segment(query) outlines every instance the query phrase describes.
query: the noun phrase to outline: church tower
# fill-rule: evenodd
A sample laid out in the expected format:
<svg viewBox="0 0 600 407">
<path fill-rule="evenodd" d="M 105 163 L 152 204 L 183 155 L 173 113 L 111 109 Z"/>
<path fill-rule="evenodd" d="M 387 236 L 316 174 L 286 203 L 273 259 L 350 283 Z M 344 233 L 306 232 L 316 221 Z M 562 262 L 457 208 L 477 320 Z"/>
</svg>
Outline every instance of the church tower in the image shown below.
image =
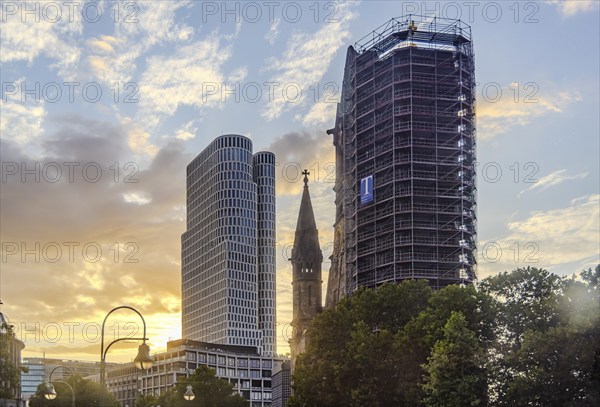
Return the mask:
<svg viewBox="0 0 600 407">
<path fill-rule="evenodd" d="M 291 258 L 290 259 L 293 269 L 293 306 L 292 337 L 289 342 L 290 344 L 293 370 L 297 355 L 305 350 L 308 338 L 306 332 L 315 316 L 322 311 L 322 287 L 321 270 L 323 258 L 319 242 L 317 229 L 308 186 L 308 170 L 303 170 L 304 184 Z"/>
</svg>

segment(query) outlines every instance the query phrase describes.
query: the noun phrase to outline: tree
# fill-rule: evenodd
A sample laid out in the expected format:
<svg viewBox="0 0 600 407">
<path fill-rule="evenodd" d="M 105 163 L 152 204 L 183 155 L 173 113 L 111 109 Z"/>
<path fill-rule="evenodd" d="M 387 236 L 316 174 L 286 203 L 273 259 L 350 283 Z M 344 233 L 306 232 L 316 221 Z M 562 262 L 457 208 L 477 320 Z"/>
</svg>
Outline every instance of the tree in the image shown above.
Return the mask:
<svg viewBox="0 0 600 407">
<path fill-rule="evenodd" d="M 160 402 L 159 398 L 153 395 L 149 394 L 138 394 L 135 401 L 135 407 L 154 407 L 160 405 L 161 405 Z"/>
<path fill-rule="evenodd" d="M 24 367 L 18 367 L 13 361 L 9 351 L 11 341 L 15 340 L 15 335 L 13 326 L 3 322 L 0 326 L 0 399 L 10 399 L 15 397 L 15 390 L 20 386 L 20 373 L 28 370 Z"/>
<path fill-rule="evenodd" d="M 78 375 L 75 375 L 63 380 L 73 388 L 75 394 L 76 406 L 92 407 L 99 406 L 100 385 L 89 380 L 85 379 Z M 36 393 L 32 398 L 30 402 L 30 407 L 53 407 L 58 406 L 71 407 L 72 395 L 70 388 L 62 382 L 53 382 L 57 394 L 57 398 L 53 400 L 46 399 L 45 396 L 47 389 L 47 383 L 43 383 L 38 386 Z M 104 389 L 104 405 L 107 407 L 120 407 L 113 394 Z"/>
<path fill-rule="evenodd" d="M 479 289 L 452 285 L 433 292 L 424 280 L 384 285 L 374 290 L 360 290 L 317 316 L 309 330 L 307 350 L 297 358 L 294 375 L 294 394 L 288 406 L 417 406 L 421 405 L 518 407 L 523 406 L 600 406 L 600 266 L 583 272 L 576 278 L 563 278 L 540 268 L 521 268 L 485 279 L 478 284 Z"/>
<path fill-rule="evenodd" d="M 360 406 L 364 405 L 379 406 L 411 406 L 420 401 L 420 391 L 418 385 L 422 363 L 426 360 L 415 352 L 403 328 L 424 310 L 432 293 L 427 281 L 416 281 L 406 281 L 399 284 L 386 284 L 375 290 L 362 290 L 340 301 L 335 308 L 326 310 L 315 318 L 309 332 L 310 338 L 306 352 L 297 358 L 294 376 L 294 395 L 290 401 L 290 406 Z"/>
<path fill-rule="evenodd" d="M 468 328 L 466 319 L 461 313 L 453 311 L 443 329 L 444 333 L 443 339 L 436 342 L 427 363 L 424 367 L 427 375 L 426 383 L 422 386 L 426 394 L 423 400 L 424 405 L 432 407 L 454 407 L 483 406 L 487 405 L 487 380 L 484 367 L 485 356 L 475 333 Z"/>
<path fill-rule="evenodd" d="M 479 287 L 494 300 L 496 326 L 496 338 L 489 356 L 492 398 L 495 406 L 596 406 L 599 400 L 598 356 L 600 352 L 600 304 L 597 275 L 600 268 L 596 267 L 595 275 L 590 269 L 579 274 L 582 280 L 563 278 L 538 268 L 518 269 L 510 273 L 505 273 L 484 280 Z"/>
<path fill-rule="evenodd" d="M 215 370 L 206 366 L 199 366 L 193 374 L 159 397 L 158 403 L 162 406 L 177 407 L 247 407 L 248 402 L 233 390 L 233 385 L 226 380 L 216 377 Z M 183 396 L 186 391 L 188 385 L 191 385 L 195 396 L 194 400 L 190 401 L 185 400 Z"/>
<path fill-rule="evenodd" d="M 584 270 L 581 274 L 581 276 L 584 282 L 587 283 L 588 288 L 596 292 L 597 293 L 600 288 L 600 264 L 595 267 L 593 271 L 590 267 L 588 270 Z"/>
<path fill-rule="evenodd" d="M 519 268 L 511 272 L 505 272 L 498 275 L 484 279 L 479 285 L 479 290 L 493 298 L 495 309 L 494 313 L 496 320 L 497 336 L 510 347 L 517 348 L 523 339 L 526 329 L 544 330 L 557 325 L 559 319 L 558 306 L 564 283 L 562 278 L 541 268 L 528 267 L 526 268 Z"/>
</svg>

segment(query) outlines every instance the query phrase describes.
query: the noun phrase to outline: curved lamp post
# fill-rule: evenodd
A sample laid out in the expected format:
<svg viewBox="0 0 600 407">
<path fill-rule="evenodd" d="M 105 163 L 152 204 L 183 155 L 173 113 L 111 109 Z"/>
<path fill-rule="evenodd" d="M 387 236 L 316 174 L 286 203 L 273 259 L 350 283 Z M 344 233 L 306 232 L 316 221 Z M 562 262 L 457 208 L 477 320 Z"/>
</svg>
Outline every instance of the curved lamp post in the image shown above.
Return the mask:
<svg viewBox="0 0 600 407">
<path fill-rule="evenodd" d="M 100 407 L 104 407 L 105 374 L 105 367 L 106 355 L 111 346 L 116 343 L 121 341 L 130 340 L 142 341 L 142 343 L 138 349 L 138 353 L 134 361 L 134 365 L 141 370 L 146 370 L 151 368 L 153 364 L 153 361 L 150 355 L 150 351 L 149 347 L 146 343 L 147 338 L 146 335 L 146 323 L 141 313 L 132 307 L 128 306 L 118 306 L 109 311 L 104 319 L 101 332 L 101 347 L 100 398 Z M 121 309 L 127 309 L 136 313 L 141 319 L 143 323 L 143 337 L 139 338 L 125 337 L 127 338 L 119 338 L 111 342 L 108 346 L 104 347 L 104 337 L 105 325 L 108 318 L 114 311 L 120 310 Z"/>
<path fill-rule="evenodd" d="M 46 392 L 44 395 L 45 398 L 49 400 L 54 400 L 58 395 L 52 383 L 53 383 L 52 378 L 52 374 L 58 369 L 67 369 L 71 374 L 72 377 L 75 374 L 73 370 L 67 366 L 61 365 L 55 367 L 50 371 L 48 383 L 46 387 Z M 72 407 L 76 407 L 75 400 L 75 395 L 73 387 L 65 381 L 53 381 L 56 383 L 60 383 L 64 384 L 68 386 L 71 392 L 72 398 Z"/>
</svg>

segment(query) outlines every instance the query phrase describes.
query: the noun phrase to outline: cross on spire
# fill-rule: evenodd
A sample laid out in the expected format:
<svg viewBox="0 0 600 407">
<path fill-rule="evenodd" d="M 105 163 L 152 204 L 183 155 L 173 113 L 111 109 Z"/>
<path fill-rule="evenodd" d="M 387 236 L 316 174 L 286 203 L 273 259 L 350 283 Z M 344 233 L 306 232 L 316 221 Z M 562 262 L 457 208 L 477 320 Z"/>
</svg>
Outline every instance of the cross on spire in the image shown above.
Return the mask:
<svg viewBox="0 0 600 407">
<path fill-rule="evenodd" d="M 310 173 L 307 169 L 304 169 L 303 173 L 302 171 L 302 175 L 304 175 L 304 180 L 305 186 L 307 186 L 308 180 L 308 175 L 310 175 Z"/>
</svg>

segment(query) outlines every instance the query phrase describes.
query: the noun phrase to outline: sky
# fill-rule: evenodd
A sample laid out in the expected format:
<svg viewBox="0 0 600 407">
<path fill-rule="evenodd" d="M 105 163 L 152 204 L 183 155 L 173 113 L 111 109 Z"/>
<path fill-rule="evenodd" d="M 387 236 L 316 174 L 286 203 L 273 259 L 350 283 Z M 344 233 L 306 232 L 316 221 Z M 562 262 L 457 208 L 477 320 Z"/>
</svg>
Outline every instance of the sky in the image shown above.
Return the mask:
<svg viewBox="0 0 600 407">
<path fill-rule="evenodd" d="M 324 255 L 324 293 L 333 238 L 335 157 L 331 137 L 324 132 L 333 127 L 347 48 L 389 20 L 409 13 L 461 19 L 472 27 L 475 51 L 477 89 L 478 223 L 478 277 L 482 278 L 519 267 L 536 266 L 567 276 L 600 263 L 599 118 L 599 88 L 600 10 L 598 1 L 488 2 L 365 2 L 193 2 L 187 1 L 1 2 L 0 59 L 1 84 L 0 121 L 0 224 L 1 258 L 0 295 L 2 308 L 27 346 L 23 356 L 99 360 L 101 322 L 111 308 L 122 305 L 134 306 L 145 316 L 152 352 L 164 351 L 167 340 L 180 338 L 180 238 L 185 229 L 185 166 L 219 134 L 244 134 L 253 141 L 254 151 L 269 150 L 277 155 L 277 312 L 278 354 L 289 353 L 287 341 L 292 312 L 290 251 L 302 192 L 301 169 L 309 168 L 311 196 Z M 133 312 L 117 311 L 106 323 L 107 339 L 142 335 L 141 321 Z M 134 359 L 136 342 L 112 348 L 107 360 L 125 362 Z"/>
</svg>

